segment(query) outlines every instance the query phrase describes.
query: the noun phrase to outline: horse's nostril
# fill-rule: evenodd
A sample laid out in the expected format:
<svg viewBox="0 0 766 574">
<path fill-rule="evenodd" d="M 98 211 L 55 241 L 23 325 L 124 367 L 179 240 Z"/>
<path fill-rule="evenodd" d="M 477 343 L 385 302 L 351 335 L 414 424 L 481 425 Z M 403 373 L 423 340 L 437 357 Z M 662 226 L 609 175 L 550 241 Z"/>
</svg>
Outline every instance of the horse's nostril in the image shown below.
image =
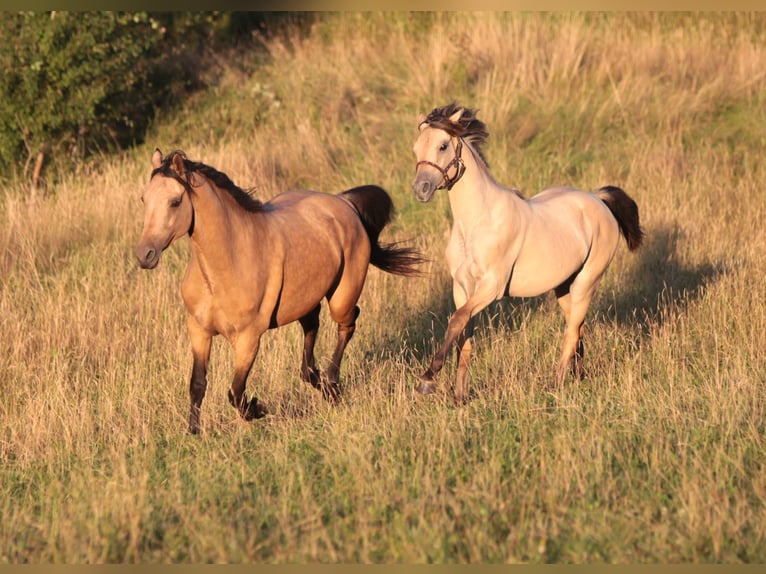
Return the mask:
<svg viewBox="0 0 766 574">
<path fill-rule="evenodd" d="M 142 268 L 148 268 L 152 267 L 156 260 L 156 249 L 152 247 L 139 246 L 136 250 L 135 254 Z"/>
<path fill-rule="evenodd" d="M 417 181 L 413 183 L 412 189 L 414 194 L 418 200 L 422 201 L 430 199 L 431 193 L 431 187 L 427 181 Z"/>
</svg>

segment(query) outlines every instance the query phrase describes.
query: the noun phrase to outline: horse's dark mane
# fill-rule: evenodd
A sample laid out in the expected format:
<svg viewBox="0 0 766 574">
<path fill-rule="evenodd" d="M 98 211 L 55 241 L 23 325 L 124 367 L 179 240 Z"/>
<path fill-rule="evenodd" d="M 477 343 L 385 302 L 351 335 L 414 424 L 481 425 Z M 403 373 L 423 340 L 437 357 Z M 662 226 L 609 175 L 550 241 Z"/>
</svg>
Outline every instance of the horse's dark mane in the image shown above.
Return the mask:
<svg viewBox="0 0 766 574">
<path fill-rule="evenodd" d="M 177 173 L 173 167 L 172 163 L 176 154 L 182 158 L 185 171 L 189 173 L 199 173 L 212 182 L 216 187 L 226 190 L 245 211 L 254 212 L 262 211 L 263 203 L 246 191 L 237 186 L 226 174 L 212 167 L 200 162 L 196 162 L 188 159 L 183 151 L 175 150 L 167 155 L 163 160 L 161 165 L 153 170 L 151 176 L 158 174 L 176 179 L 192 193 L 193 189 L 189 182 L 189 178 Z"/>
<path fill-rule="evenodd" d="M 481 148 L 489 135 L 485 123 L 475 117 L 478 110 L 462 107 L 453 102 L 445 106 L 433 109 L 424 121 L 431 127 L 443 130 L 453 137 L 460 137 L 471 144 L 477 152 L 484 163 L 489 166 Z M 457 122 L 450 121 L 450 117 L 460 110 L 463 110 Z"/>
</svg>

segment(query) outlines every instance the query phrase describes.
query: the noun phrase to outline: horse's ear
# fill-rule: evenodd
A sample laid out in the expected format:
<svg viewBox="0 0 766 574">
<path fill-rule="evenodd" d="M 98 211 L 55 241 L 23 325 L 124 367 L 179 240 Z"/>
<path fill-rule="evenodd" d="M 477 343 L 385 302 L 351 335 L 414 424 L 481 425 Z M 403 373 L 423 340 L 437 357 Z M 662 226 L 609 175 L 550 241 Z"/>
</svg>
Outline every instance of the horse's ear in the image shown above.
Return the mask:
<svg viewBox="0 0 766 574">
<path fill-rule="evenodd" d="M 418 114 L 417 121 L 418 129 L 422 131 L 422 130 L 425 126 L 426 122 L 426 115 L 421 112 L 421 113 Z"/>
<path fill-rule="evenodd" d="M 454 123 L 458 123 L 461 118 L 465 109 L 461 108 L 449 117 L 450 122 Z"/>
<path fill-rule="evenodd" d="M 159 148 L 155 148 L 155 150 L 152 156 L 152 165 L 154 169 L 155 169 L 159 168 L 162 162 L 162 154 Z"/>
<path fill-rule="evenodd" d="M 172 166 L 175 172 L 180 176 L 184 176 L 186 171 L 183 156 L 179 153 L 174 153 L 172 161 Z"/>
</svg>

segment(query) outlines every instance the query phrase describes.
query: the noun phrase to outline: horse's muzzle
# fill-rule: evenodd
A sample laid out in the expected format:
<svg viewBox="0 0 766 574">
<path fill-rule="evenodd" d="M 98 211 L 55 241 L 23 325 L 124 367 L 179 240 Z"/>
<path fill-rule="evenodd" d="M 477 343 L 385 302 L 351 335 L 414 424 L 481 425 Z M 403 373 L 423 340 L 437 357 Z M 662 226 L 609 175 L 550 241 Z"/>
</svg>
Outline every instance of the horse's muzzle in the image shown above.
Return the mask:
<svg viewBox="0 0 766 574">
<path fill-rule="evenodd" d="M 136 248 L 135 253 L 140 265 L 143 269 L 154 269 L 158 264 L 162 250 L 149 245 L 139 244 Z"/>
<path fill-rule="evenodd" d="M 428 202 L 432 199 L 436 189 L 436 185 L 426 179 L 416 178 L 413 183 L 412 186 L 413 193 L 418 201 L 423 202 Z"/>
</svg>

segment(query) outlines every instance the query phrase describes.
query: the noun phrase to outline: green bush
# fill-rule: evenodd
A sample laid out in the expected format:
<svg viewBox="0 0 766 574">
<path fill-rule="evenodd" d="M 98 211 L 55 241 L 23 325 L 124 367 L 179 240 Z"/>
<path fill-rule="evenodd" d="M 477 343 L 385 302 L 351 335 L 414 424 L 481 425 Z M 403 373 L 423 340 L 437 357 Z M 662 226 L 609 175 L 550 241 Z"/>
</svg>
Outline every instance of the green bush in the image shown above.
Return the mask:
<svg viewBox="0 0 766 574">
<path fill-rule="evenodd" d="M 43 143 L 59 164 L 69 166 L 96 150 L 109 151 L 140 142 L 155 113 L 201 84 L 202 54 L 206 49 L 224 44 L 228 46 L 243 38 L 249 38 L 251 29 L 264 25 L 264 15 L 220 13 L 76 12 L 8 12 L 0 14 L 0 179 L 29 171 L 30 163 Z"/>
<path fill-rule="evenodd" d="M 3 15 L 0 32 L 0 157 L 3 166 L 12 168 L 26 157 L 31 157 L 44 142 L 58 155 L 76 159 L 95 147 L 122 143 L 146 125 L 153 98 L 148 91 L 151 87 L 152 64 L 163 36 L 158 22 L 145 14 L 111 13 L 27 12 Z"/>
</svg>

